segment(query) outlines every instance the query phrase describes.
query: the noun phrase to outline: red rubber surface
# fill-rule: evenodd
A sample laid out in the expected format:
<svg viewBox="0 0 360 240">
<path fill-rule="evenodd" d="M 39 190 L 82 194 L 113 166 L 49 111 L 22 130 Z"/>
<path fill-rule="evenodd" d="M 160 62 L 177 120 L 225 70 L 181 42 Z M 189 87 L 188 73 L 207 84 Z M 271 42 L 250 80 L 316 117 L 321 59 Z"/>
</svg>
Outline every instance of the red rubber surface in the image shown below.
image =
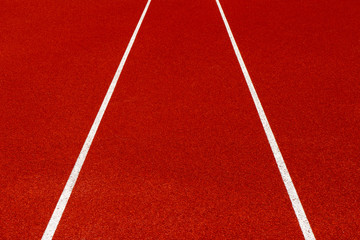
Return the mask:
<svg viewBox="0 0 360 240">
<path fill-rule="evenodd" d="M 360 5 L 358 1 L 243 1 L 221 0 L 223 7 L 258 94 L 273 130 L 315 235 L 319 239 L 360 239 L 360 137 L 360 22 Z"/>
<path fill-rule="evenodd" d="M 135 42 L 55 235 L 54 239 L 303 239 L 301 231 L 219 12 L 214 0 L 184 1 L 153 0 Z M 0 239 L 40 239 L 49 220 L 143 9 L 147 1 L 60 1 L 16 1 L 4 0 L 0 10 L 0 117 Z M 311 225 L 317 239 L 360 239 L 360 233 L 360 139 L 360 34 L 359 29 L 360 5 L 356 0 L 342 1 L 259 1 L 220 0 L 222 5 Z"/>
<path fill-rule="evenodd" d="M 201 239 L 205 238 L 222 239 L 247 238 L 254 236 L 261 238 L 301 239 L 301 232 L 250 96 L 240 70 L 215 3 L 210 4 L 206 1 L 192 1 L 176 2 L 154 1 L 149 10 L 104 118 L 54 239 L 71 239 L 72 237 L 90 239 L 102 238 L 109 239 Z"/>
<path fill-rule="evenodd" d="M 0 114 L 0 197 L 0 239 L 40 239 L 82 146 L 123 53 L 145 5 L 145 1 L 107 1 L 106 5 L 93 1 L 82 2 L 78 1 L 6 1 L 1 2 L 0 13 L 0 44 L 1 48 L 0 65 L 0 79 L 1 83 L 0 94 L 1 103 Z"/>
</svg>

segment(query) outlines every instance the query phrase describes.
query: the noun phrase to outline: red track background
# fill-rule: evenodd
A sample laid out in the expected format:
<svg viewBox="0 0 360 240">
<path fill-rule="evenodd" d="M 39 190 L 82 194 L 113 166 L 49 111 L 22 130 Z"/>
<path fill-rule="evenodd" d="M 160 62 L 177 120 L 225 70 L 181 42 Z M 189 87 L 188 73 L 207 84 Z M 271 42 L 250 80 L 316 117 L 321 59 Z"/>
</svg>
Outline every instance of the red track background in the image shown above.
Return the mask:
<svg viewBox="0 0 360 240">
<path fill-rule="evenodd" d="M 238 1 L 223 0 L 223 6 L 250 73 L 292 177 L 315 235 L 320 239 L 360 239 L 360 137 L 360 4 L 356 1 Z"/>
<path fill-rule="evenodd" d="M 215 1 L 167 1 L 153 0 L 135 42 L 57 231 L 54 239 L 301 239 L 302 234 L 232 47 Z M 44 231 L 143 9 L 146 1 L 61 1 L 14 1 L 4 0 L 0 12 L 0 98 L 3 106 L 0 111 L 0 239 L 39 239 Z M 278 143 L 315 235 L 319 239 L 360 239 L 360 153 L 360 65 L 360 36 L 359 32 L 360 4 L 356 1 L 245 1 L 221 0 L 222 5 Z"/>
</svg>

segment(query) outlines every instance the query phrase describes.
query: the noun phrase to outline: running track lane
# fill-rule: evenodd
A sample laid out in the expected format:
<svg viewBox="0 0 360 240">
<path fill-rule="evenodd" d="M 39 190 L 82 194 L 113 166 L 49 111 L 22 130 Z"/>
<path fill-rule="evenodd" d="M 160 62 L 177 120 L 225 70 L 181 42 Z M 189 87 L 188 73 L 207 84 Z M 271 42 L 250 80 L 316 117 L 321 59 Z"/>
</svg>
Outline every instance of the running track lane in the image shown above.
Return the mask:
<svg viewBox="0 0 360 240">
<path fill-rule="evenodd" d="M 189 1 L 153 1 L 149 9 L 93 143 L 54 237 L 56 239 L 197 239 L 205 238 L 222 239 L 254 238 L 291 239 L 302 239 L 302 234 L 255 108 L 216 5 L 215 1 Z"/>
<path fill-rule="evenodd" d="M 358 1 L 309 1 L 242 1 L 222 0 L 222 5 L 234 34 L 275 135 L 315 235 L 319 239 L 360 239 L 360 125 L 360 5 Z"/>
<path fill-rule="evenodd" d="M 40 239 L 85 139 L 127 44 L 145 5 L 146 1 L 107 1 L 106 4 L 93 1 L 82 2 L 78 1 L 16 1 L 2 0 L 0 11 L 0 100 L 1 104 L 0 113 L 0 239 Z"/>
</svg>

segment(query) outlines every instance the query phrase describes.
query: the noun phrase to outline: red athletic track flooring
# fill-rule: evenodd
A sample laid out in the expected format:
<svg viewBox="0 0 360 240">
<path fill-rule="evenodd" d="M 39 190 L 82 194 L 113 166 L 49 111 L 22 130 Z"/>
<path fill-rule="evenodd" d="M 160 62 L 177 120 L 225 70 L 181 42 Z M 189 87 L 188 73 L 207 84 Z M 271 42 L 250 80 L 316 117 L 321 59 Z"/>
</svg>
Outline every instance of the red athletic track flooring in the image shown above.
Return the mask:
<svg viewBox="0 0 360 240">
<path fill-rule="evenodd" d="M 24 1 L 2 0 L 0 6 L 0 79 L 1 83 L 0 92 L 1 103 L 0 114 L 0 197 L 0 239 L 40 239 L 79 153 L 137 22 L 147 1 L 107 1 L 105 5 L 95 1 L 50 1 L 40 0 Z"/>
<path fill-rule="evenodd" d="M 299 1 L 242 1 L 222 0 L 222 4 L 250 73 L 289 170 L 314 232 L 318 239 L 360 239 L 360 1 L 313 1 L 309 0 Z"/>
<path fill-rule="evenodd" d="M 55 235 L 54 239 L 303 239 L 302 234 L 267 140 L 215 2 L 211 0 L 189 1 L 169 1 L 153 0 L 128 59 Z M 4 0 L 0 9 L 0 96 L 2 107 L 0 111 L 0 239 L 39 239 L 44 231 L 142 11 L 146 1 L 64 1 L 16 1 Z M 317 239 L 360 239 L 360 139 L 360 33 L 360 4 L 356 1 L 246 1 L 220 0 L 275 135 L 315 235 Z"/>
<path fill-rule="evenodd" d="M 248 238 L 252 237 L 280 239 L 301 239 L 301 232 L 253 103 L 240 69 L 215 2 L 189 0 L 180 2 L 154 1 L 150 7 L 118 85 L 85 163 L 83 169 L 54 239 L 84 238 L 89 239 L 204 239 L 208 238 L 225 239 Z"/>
</svg>

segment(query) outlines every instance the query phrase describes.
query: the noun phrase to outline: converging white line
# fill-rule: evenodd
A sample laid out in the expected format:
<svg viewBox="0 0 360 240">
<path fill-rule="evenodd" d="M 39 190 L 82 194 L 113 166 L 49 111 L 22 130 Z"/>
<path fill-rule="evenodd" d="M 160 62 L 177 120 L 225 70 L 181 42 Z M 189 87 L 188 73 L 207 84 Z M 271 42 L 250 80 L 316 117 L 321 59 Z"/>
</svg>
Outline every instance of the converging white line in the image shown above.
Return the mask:
<svg viewBox="0 0 360 240">
<path fill-rule="evenodd" d="M 286 188 L 296 215 L 303 234 L 306 240 L 316 240 L 312 230 L 303 208 L 296 190 L 289 173 L 275 138 L 262 106 L 252 82 L 233 35 L 220 3 L 219 0 L 216 0 L 216 2 L 226 28 L 233 47 L 244 76 L 250 92 L 254 102 L 259 116 L 267 137 L 268 141 L 270 145 L 283 181 Z"/>
<path fill-rule="evenodd" d="M 71 173 L 63 191 L 58 201 L 55 209 L 49 221 L 46 229 L 42 236 L 42 240 L 51 240 L 53 237 L 58 225 L 66 206 L 76 182 L 84 162 L 96 133 L 101 121 L 115 88 L 121 73 L 131 49 L 136 37 L 143 20 L 150 4 L 151 0 L 148 1 L 145 7 L 137 25 L 129 42 L 125 52 L 123 56 L 107 92 L 91 128 Z"/>
</svg>

